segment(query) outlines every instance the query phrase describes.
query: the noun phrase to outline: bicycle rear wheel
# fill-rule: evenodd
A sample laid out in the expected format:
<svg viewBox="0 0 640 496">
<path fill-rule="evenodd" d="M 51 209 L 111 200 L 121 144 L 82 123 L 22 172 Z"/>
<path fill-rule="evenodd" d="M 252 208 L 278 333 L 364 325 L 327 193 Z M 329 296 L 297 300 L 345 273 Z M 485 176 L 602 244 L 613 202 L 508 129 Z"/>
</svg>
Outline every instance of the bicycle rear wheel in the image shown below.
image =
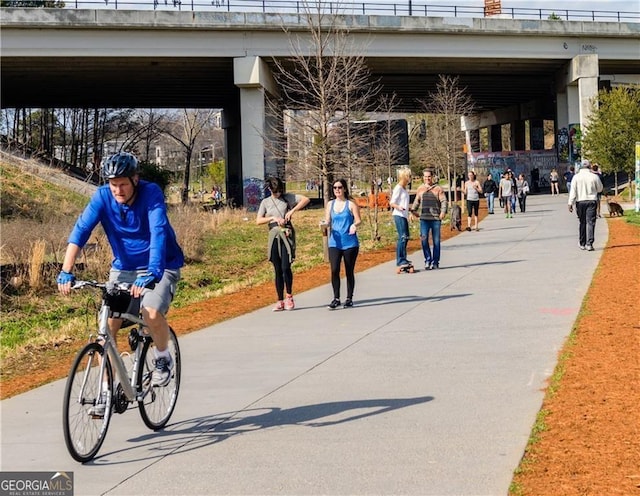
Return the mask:
<svg viewBox="0 0 640 496">
<path fill-rule="evenodd" d="M 158 430 L 165 426 L 174 411 L 179 391 L 181 372 L 181 360 L 178 342 L 175 332 L 170 327 L 168 349 L 173 360 L 173 367 L 170 381 L 165 387 L 150 387 L 151 375 L 155 366 L 155 347 L 151 339 L 146 339 L 141 356 L 137 382 L 138 390 L 143 392 L 143 397 L 139 402 L 139 411 L 145 425 L 151 429 Z"/>
<path fill-rule="evenodd" d="M 63 426 L 65 442 L 70 455 L 77 461 L 84 463 L 94 458 L 101 446 L 105 438 L 111 417 L 113 375 L 110 362 L 106 360 L 105 369 L 106 378 L 100 377 L 100 357 L 104 358 L 104 349 L 99 343 L 90 343 L 79 352 L 70 370 L 66 385 L 63 403 Z M 100 383 L 105 381 L 108 385 L 108 400 L 104 415 L 98 418 L 90 414 L 90 409 L 100 400 Z"/>
</svg>

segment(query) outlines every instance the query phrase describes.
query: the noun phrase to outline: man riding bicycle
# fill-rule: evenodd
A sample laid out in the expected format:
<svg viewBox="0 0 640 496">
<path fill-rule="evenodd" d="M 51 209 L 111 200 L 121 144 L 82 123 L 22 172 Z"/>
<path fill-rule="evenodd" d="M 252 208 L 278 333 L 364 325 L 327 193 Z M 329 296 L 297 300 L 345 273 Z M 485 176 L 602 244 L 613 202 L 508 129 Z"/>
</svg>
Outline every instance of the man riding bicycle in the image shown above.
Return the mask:
<svg viewBox="0 0 640 496">
<path fill-rule="evenodd" d="M 163 387 L 169 383 L 173 364 L 168 350 L 169 328 L 165 315 L 173 298 L 180 275 L 180 269 L 184 264 L 184 256 L 168 218 L 163 192 L 157 184 L 139 179 L 138 159 L 133 154 L 120 152 L 107 159 L 102 165 L 102 176 L 109 182 L 97 190 L 78 219 L 70 235 L 61 271 L 57 278 L 58 290 L 68 296 L 75 278 L 72 272 L 77 258 L 97 224 L 102 224 L 114 256 L 109 277 L 110 282 L 133 283 L 130 292 L 132 297 L 140 299 L 140 312 L 155 344 L 156 361 L 151 381 L 154 387 Z M 122 319 L 109 319 L 109 331 L 115 339 L 122 323 Z"/>
</svg>

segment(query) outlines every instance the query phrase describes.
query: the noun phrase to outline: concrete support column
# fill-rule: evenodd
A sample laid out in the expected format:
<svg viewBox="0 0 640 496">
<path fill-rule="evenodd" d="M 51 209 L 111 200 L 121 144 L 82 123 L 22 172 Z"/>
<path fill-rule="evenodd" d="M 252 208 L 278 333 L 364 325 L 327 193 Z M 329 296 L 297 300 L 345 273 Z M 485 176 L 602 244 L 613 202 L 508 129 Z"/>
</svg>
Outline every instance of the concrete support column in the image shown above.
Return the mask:
<svg viewBox="0 0 640 496">
<path fill-rule="evenodd" d="M 558 74 L 557 103 L 558 127 L 565 128 L 572 124 L 576 124 L 583 128 L 587 125 L 592 108 L 592 103 L 597 95 L 598 91 L 599 63 L 597 54 L 589 54 L 575 56 L 560 74 Z"/>
<path fill-rule="evenodd" d="M 521 120 L 517 120 L 510 123 L 511 131 L 511 151 L 522 151 L 526 149 L 525 128 L 525 121 Z"/>
<path fill-rule="evenodd" d="M 563 161 L 572 162 L 580 158 L 580 151 L 577 147 L 577 141 L 574 137 L 579 132 L 583 132 L 588 124 L 590 114 L 592 110 L 592 104 L 597 96 L 598 91 L 599 63 L 597 54 L 587 54 L 574 57 L 557 76 L 557 122 L 558 130 L 557 143 L 559 159 Z"/>
<path fill-rule="evenodd" d="M 492 125 L 488 127 L 489 137 L 489 151 L 494 152 L 502 151 L 502 128 L 500 124 L 495 124 L 497 125 Z"/>
<path fill-rule="evenodd" d="M 583 77 L 578 80 L 578 88 L 580 103 L 579 110 L 580 124 L 582 129 L 588 126 L 594 102 L 597 106 L 598 82 L 598 76 L 596 72 L 596 75 L 592 77 Z M 597 60 L 596 62 L 596 70 L 597 72 Z"/>
<path fill-rule="evenodd" d="M 480 129 L 473 129 L 468 131 L 468 136 L 469 146 L 470 151 L 475 153 L 480 152 Z"/>
<path fill-rule="evenodd" d="M 530 119 L 529 124 L 529 130 L 530 150 L 544 150 L 544 119 Z"/>
<path fill-rule="evenodd" d="M 569 116 L 568 111 L 569 107 L 568 98 L 568 88 L 565 86 L 558 88 L 556 95 L 556 126 L 558 130 L 563 128 L 567 129 L 569 122 Z"/>
<path fill-rule="evenodd" d="M 222 121 L 221 125 L 225 132 L 225 141 L 226 187 L 227 201 L 229 205 L 236 206 L 243 206 L 242 177 L 242 155 L 241 150 L 242 144 L 240 124 L 240 96 L 238 91 L 237 98 L 228 104 L 222 112 Z"/>
<path fill-rule="evenodd" d="M 567 117 L 567 126 L 571 124 L 580 124 L 580 98 L 577 84 L 567 87 L 566 92 L 567 97 L 566 101 L 567 105 L 566 113 Z"/>
<path fill-rule="evenodd" d="M 267 173 L 267 165 L 266 161 L 269 154 L 265 146 L 265 142 L 271 130 L 266 118 L 266 110 L 268 94 L 277 95 L 277 87 L 268 66 L 260 57 L 234 58 L 234 84 L 240 88 L 240 98 L 242 169 L 242 177 L 243 205 L 250 211 L 256 211 L 263 196 L 264 186 L 264 180 Z"/>
</svg>

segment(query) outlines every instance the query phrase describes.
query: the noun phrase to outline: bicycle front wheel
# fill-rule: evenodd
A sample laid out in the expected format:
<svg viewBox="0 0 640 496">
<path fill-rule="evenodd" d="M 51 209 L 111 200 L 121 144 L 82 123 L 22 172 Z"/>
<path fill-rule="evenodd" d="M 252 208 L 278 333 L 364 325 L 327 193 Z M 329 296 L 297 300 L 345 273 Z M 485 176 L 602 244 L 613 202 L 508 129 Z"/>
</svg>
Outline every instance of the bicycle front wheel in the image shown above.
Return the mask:
<svg viewBox="0 0 640 496">
<path fill-rule="evenodd" d="M 66 385 L 63 403 L 63 426 L 65 442 L 70 455 L 77 461 L 84 463 L 94 458 L 105 439 L 111 416 L 111 406 L 113 375 L 110 362 L 107 360 L 105 364 L 105 377 L 100 377 L 100 364 L 104 358 L 104 349 L 99 343 L 90 343 L 79 352 L 70 370 Z M 107 385 L 107 404 L 103 416 L 96 416 L 93 411 L 100 398 L 100 383 Z"/>
<path fill-rule="evenodd" d="M 174 362 L 170 380 L 166 386 L 154 387 L 150 385 L 152 372 L 155 366 L 155 346 L 151 339 L 146 339 L 140 358 L 141 362 L 138 371 L 138 377 L 137 381 L 138 391 L 142 391 L 142 397 L 139 401 L 139 409 L 141 417 L 146 426 L 154 430 L 160 429 L 167 424 L 175 408 L 179 391 L 181 374 L 181 360 L 178 342 L 175 332 L 170 327 L 169 332 L 168 349 Z"/>
</svg>

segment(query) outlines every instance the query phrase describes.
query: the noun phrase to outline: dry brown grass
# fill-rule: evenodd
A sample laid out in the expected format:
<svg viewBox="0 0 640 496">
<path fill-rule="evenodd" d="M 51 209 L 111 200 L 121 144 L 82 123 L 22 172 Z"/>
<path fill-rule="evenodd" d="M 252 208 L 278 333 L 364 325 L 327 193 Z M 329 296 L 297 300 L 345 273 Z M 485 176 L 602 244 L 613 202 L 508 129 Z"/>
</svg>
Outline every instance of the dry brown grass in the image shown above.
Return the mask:
<svg viewBox="0 0 640 496">
<path fill-rule="evenodd" d="M 29 285 L 32 290 L 37 290 L 42 287 L 43 279 L 43 273 L 46 250 L 46 243 L 42 240 L 38 240 L 31 244 L 31 252 L 29 268 Z"/>
</svg>

